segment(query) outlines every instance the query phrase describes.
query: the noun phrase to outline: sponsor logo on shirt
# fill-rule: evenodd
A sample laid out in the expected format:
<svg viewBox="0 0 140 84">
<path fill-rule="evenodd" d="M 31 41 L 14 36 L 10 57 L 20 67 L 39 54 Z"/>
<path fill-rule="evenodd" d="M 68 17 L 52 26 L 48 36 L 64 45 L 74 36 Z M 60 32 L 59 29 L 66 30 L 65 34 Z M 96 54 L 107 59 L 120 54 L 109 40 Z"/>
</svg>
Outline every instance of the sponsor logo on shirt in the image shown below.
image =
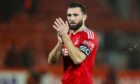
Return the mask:
<svg viewBox="0 0 140 84">
<path fill-rule="evenodd" d="M 94 47 L 96 45 L 90 41 L 85 40 L 84 42 L 83 40 L 83 44 L 89 47 L 90 49 L 91 47 L 91 51 Z"/>
<path fill-rule="evenodd" d="M 68 56 L 68 52 L 67 48 L 63 48 L 62 51 L 62 52 L 64 56 Z"/>
<path fill-rule="evenodd" d="M 80 42 L 79 41 L 77 38 L 74 43 L 74 45 L 76 45 Z"/>
</svg>

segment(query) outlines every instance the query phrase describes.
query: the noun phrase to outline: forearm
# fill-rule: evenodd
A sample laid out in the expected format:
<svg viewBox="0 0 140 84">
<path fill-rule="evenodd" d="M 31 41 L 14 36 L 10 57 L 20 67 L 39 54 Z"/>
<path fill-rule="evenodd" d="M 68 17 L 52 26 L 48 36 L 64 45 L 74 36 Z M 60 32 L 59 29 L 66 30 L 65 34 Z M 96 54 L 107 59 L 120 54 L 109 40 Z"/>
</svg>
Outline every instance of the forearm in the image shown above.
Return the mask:
<svg viewBox="0 0 140 84">
<path fill-rule="evenodd" d="M 61 53 L 61 47 L 62 45 L 58 43 L 57 44 L 50 53 L 48 57 L 48 62 L 49 64 L 53 64 L 57 62 L 56 61 L 60 55 Z"/>
<path fill-rule="evenodd" d="M 80 64 L 85 58 L 86 57 L 85 54 L 82 53 L 78 48 L 74 46 L 69 36 L 70 35 L 65 35 L 63 36 L 62 36 L 64 43 L 64 44 L 68 50 L 70 58 L 72 59 L 75 64 Z"/>
</svg>

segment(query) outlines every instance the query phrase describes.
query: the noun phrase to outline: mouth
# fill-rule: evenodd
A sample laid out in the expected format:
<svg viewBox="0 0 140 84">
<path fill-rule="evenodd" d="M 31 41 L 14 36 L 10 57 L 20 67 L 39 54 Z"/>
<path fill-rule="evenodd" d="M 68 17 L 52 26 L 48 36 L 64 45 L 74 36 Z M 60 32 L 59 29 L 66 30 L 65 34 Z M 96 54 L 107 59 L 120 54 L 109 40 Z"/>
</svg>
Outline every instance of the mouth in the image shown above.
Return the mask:
<svg viewBox="0 0 140 84">
<path fill-rule="evenodd" d="M 76 25 L 76 23 L 70 23 L 70 25 Z"/>
<path fill-rule="evenodd" d="M 70 25 L 75 25 L 75 23 L 71 23 Z"/>
</svg>

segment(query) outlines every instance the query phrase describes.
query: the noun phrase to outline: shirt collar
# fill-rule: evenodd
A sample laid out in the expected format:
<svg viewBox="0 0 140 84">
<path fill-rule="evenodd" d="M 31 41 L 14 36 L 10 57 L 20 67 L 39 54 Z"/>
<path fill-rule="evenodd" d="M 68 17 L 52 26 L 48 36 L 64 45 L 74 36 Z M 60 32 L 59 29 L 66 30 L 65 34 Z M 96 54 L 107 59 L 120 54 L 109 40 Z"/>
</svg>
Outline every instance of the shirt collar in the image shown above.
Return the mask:
<svg viewBox="0 0 140 84">
<path fill-rule="evenodd" d="M 77 30 L 76 31 L 72 30 L 69 30 L 69 33 L 74 35 L 78 33 L 79 32 L 84 31 L 82 30 L 86 28 L 86 26 L 83 26 L 81 27 Z"/>
</svg>

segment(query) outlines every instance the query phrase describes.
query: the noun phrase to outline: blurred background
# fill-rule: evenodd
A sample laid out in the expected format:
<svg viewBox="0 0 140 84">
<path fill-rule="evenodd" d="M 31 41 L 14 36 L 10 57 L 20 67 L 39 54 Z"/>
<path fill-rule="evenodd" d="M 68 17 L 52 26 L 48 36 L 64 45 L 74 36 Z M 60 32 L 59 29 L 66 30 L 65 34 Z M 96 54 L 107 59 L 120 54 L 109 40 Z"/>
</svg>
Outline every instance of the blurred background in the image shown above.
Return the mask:
<svg viewBox="0 0 140 84">
<path fill-rule="evenodd" d="M 49 65 L 47 62 L 48 55 L 51 50 L 55 45 L 57 41 L 56 33 L 52 27 L 54 19 L 58 17 L 62 17 L 66 21 L 66 14 L 67 6 L 71 3 L 75 1 L 75 0 L 0 0 L 0 84 L 61 84 L 61 80 L 63 73 L 63 66 L 62 57 L 58 60 L 57 64 L 53 65 Z M 97 54 L 95 63 L 95 67 L 93 73 L 94 84 L 140 84 L 140 0 L 76 0 L 78 2 L 85 4 L 87 8 L 88 13 L 87 26 L 93 30 L 93 31 L 97 32 L 99 40 L 99 46 Z"/>
</svg>

